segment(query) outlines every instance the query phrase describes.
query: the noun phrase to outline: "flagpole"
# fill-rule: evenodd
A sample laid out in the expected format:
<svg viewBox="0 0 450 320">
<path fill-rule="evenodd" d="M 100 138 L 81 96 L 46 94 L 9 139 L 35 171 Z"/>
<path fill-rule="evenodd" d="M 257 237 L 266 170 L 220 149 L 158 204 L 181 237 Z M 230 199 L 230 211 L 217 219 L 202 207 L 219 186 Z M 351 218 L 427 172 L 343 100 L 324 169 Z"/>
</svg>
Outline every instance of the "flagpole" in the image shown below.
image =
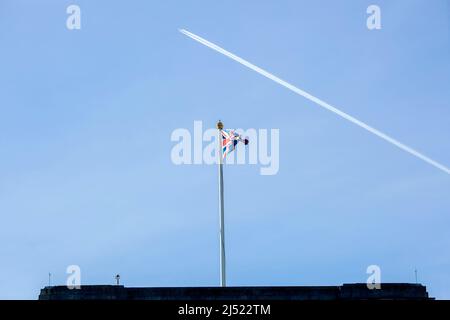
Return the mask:
<svg viewBox="0 0 450 320">
<path fill-rule="evenodd" d="M 222 140 L 222 136 L 221 131 L 223 128 L 223 123 L 219 120 L 216 126 L 218 130 L 218 146 L 219 148 L 217 154 L 218 158 L 219 180 L 219 225 L 220 235 L 219 233 L 220 241 L 220 286 L 225 288 L 226 284 L 226 271 L 225 248 L 225 243 L 224 220 L 224 194 L 223 171 L 223 161 Z"/>
</svg>

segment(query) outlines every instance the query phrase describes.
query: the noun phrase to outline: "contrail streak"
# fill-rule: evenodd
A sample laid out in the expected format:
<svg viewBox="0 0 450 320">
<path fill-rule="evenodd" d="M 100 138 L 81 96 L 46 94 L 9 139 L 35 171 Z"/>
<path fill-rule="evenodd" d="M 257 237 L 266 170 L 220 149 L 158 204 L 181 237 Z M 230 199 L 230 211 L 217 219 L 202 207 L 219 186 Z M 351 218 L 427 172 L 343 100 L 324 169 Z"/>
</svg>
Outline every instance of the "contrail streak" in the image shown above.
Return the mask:
<svg viewBox="0 0 450 320">
<path fill-rule="evenodd" d="M 309 100 L 349 121 L 361 127 L 392 144 L 441 170 L 450 175 L 450 169 L 419 152 L 376 129 L 361 121 L 338 109 L 316 97 L 304 91 L 285 81 L 249 62 L 218 46 L 184 29 L 179 29 L 179 31 L 185 35 L 210 48 L 230 58 L 251 69 L 277 83 L 300 95 Z"/>
</svg>

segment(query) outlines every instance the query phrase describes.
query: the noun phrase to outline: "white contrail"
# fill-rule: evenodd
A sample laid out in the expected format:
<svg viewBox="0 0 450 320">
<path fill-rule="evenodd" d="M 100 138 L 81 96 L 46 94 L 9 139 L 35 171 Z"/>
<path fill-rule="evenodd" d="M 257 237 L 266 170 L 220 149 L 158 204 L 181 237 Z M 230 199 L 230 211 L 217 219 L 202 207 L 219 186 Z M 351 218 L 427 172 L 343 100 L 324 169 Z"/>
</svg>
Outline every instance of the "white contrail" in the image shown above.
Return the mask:
<svg viewBox="0 0 450 320">
<path fill-rule="evenodd" d="M 347 120 L 361 127 L 407 152 L 417 157 L 450 175 L 450 169 L 426 156 L 378 130 L 357 119 L 314 96 L 277 77 L 272 74 L 220 47 L 184 29 L 179 29 L 180 32 L 189 37 L 214 50 L 240 63 L 245 66 L 270 79 L 296 93 L 314 102 L 324 108 L 337 114 Z"/>
</svg>

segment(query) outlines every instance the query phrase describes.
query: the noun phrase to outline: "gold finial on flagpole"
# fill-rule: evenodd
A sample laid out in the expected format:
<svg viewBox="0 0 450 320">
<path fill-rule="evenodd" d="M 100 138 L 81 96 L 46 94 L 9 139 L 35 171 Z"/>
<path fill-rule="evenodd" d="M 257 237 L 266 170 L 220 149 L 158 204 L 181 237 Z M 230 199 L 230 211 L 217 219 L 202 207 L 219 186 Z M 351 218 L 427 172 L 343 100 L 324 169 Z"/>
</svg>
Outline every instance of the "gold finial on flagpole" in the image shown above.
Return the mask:
<svg viewBox="0 0 450 320">
<path fill-rule="evenodd" d="M 216 128 L 220 130 L 224 129 L 223 128 L 223 122 L 222 124 L 221 120 L 219 120 L 216 125 Z"/>
</svg>

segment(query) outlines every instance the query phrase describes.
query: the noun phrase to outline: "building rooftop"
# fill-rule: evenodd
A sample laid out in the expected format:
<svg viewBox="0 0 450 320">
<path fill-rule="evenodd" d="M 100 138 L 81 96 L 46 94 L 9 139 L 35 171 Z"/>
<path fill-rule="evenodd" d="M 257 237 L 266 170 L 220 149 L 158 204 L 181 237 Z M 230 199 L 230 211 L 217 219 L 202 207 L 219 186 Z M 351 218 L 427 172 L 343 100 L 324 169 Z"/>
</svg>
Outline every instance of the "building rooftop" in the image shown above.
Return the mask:
<svg viewBox="0 0 450 320">
<path fill-rule="evenodd" d="M 418 284 L 396 283 L 382 283 L 380 289 L 368 289 L 366 284 L 345 284 L 341 286 L 258 286 L 226 287 L 127 287 L 120 285 L 84 285 L 79 289 L 70 289 L 65 286 L 53 286 L 42 288 L 38 300 L 295 300 L 300 301 L 319 300 L 430 300 L 425 286 Z"/>
</svg>

